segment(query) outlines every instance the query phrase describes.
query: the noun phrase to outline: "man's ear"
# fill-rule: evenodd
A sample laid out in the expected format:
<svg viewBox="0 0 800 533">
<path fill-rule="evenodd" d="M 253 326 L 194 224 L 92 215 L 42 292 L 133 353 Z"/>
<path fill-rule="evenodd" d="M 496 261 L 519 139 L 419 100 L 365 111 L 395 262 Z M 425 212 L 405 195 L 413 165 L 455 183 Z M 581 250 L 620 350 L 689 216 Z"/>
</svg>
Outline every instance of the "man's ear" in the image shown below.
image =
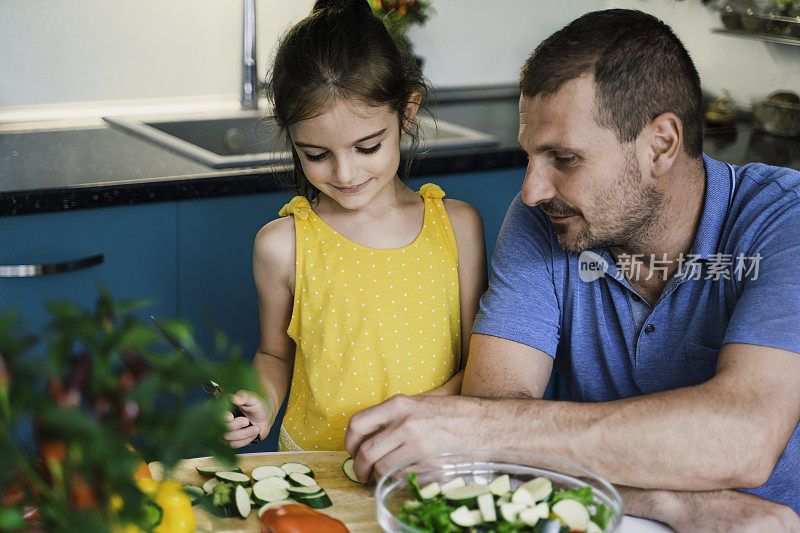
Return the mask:
<svg viewBox="0 0 800 533">
<path fill-rule="evenodd" d="M 647 154 L 653 175 L 659 177 L 669 173 L 683 149 L 683 127 L 682 122 L 678 116 L 671 112 L 667 112 L 659 115 L 652 120 L 645 129 L 647 133 L 645 138 Z"/>
<path fill-rule="evenodd" d="M 404 111 L 402 132 L 405 133 L 409 131 L 420 106 L 422 97 L 421 93 L 415 91 L 410 94 Z"/>
</svg>

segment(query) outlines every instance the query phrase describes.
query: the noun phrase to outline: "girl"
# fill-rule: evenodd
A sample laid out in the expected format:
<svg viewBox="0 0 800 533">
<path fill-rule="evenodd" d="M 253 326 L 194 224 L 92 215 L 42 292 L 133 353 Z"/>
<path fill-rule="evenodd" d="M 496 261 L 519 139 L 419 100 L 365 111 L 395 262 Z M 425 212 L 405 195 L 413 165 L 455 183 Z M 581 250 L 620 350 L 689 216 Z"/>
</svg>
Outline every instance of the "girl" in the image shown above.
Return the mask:
<svg viewBox="0 0 800 533">
<path fill-rule="evenodd" d="M 401 134 L 408 134 L 417 145 L 415 117 L 425 88 L 418 66 L 371 11 L 366 0 L 318 1 L 309 16 L 292 28 L 279 44 L 270 79 L 276 120 L 288 136 L 293 155 L 296 196 L 280 212 L 281 218 L 264 225 L 255 238 L 253 268 L 258 293 L 261 336 L 254 364 L 266 395 L 263 399 L 243 390 L 231 398 L 245 416 L 228 415 L 228 442 L 238 448 L 267 435 L 291 382 L 290 395 L 281 430 L 280 450 L 343 450 L 343 439 L 350 416 L 397 393 L 458 394 L 471 327 L 487 279 L 482 221 L 473 206 L 454 200 L 441 200 L 445 192 L 431 183 L 414 192 L 398 178 Z"/>
</svg>

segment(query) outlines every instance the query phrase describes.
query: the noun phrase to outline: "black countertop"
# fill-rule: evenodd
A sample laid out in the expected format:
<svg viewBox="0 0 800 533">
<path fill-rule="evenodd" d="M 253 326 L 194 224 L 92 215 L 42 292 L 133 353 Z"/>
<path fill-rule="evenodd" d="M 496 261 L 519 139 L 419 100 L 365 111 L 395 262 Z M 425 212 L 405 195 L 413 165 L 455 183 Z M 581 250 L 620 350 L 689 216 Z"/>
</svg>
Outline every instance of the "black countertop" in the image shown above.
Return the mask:
<svg viewBox="0 0 800 533">
<path fill-rule="evenodd" d="M 147 141 L 107 126 L 88 129 L 0 133 L 0 216 L 4 216 L 151 202 L 277 191 L 287 175 L 286 166 L 226 170 L 216 170 Z M 500 143 L 493 147 L 456 149 L 419 155 L 412 168 L 411 176 L 419 176 L 499 169 L 525 166 L 526 158 L 517 146 L 518 100 L 512 91 L 506 90 L 483 96 L 473 91 L 444 99 L 434 111 L 437 118 L 495 135 Z M 710 156 L 737 165 L 757 161 L 800 169 L 800 140 L 779 138 L 753 130 L 748 124 L 743 123 L 734 128 L 706 131 L 704 149 Z"/>
</svg>

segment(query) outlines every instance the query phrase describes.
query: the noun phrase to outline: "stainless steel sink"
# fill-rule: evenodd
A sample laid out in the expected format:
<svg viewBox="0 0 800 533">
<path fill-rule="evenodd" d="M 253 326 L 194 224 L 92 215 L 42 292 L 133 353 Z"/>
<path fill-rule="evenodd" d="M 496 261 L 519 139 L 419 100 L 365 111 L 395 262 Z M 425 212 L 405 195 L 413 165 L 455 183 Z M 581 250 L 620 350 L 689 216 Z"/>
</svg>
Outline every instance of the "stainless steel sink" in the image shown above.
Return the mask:
<svg viewBox="0 0 800 533">
<path fill-rule="evenodd" d="M 277 134 L 277 126 L 273 118 L 263 116 L 257 111 L 241 111 L 224 114 L 196 116 L 177 116 L 103 117 L 109 124 L 144 138 L 214 168 L 257 166 L 266 164 L 291 163 L 291 155 L 285 148 L 284 142 Z M 438 151 L 464 147 L 492 146 L 498 143 L 497 137 L 444 121 L 434 122 L 427 118 L 420 118 L 422 138 L 420 144 L 420 150 Z M 405 143 L 400 146 L 405 152 L 408 148 Z"/>
</svg>

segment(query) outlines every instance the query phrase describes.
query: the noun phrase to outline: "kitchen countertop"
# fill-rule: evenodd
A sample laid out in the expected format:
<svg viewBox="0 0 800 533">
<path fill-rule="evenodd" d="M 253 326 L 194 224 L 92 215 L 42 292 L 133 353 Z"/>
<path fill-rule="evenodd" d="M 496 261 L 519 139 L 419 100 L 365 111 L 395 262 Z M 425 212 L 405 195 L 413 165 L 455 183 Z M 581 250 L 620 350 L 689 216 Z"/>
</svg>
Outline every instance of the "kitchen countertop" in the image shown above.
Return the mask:
<svg viewBox="0 0 800 533">
<path fill-rule="evenodd" d="M 238 194 L 279 191 L 290 172 L 285 165 L 227 170 L 213 169 L 147 141 L 108 126 L 103 125 L 76 129 L 34 130 L 0 134 L 0 216 L 199 198 Z M 441 95 L 438 107 L 432 110 L 436 118 L 495 135 L 500 143 L 492 147 L 455 149 L 418 155 L 411 172 L 412 176 L 491 170 L 525 166 L 526 158 L 517 145 L 518 101 L 513 86 L 484 90 L 478 89 L 450 91 Z M 706 131 L 704 149 L 710 156 L 735 164 L 757 161 L 800 169 L 800 139 L 783 139 L 753 130 L 749 124 L 741 123 L 733 128 Z"/>
</svg>

